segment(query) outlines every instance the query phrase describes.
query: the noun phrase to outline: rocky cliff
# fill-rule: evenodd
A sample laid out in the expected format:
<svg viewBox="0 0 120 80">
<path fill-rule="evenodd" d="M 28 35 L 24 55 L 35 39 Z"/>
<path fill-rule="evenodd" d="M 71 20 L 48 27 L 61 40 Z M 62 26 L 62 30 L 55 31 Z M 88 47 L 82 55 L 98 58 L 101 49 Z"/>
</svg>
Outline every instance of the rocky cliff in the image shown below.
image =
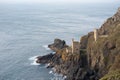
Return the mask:
<svg viewBox="0 0 120 80">
<path fill-rule="evenodd" d="M 48 46 L 52 49 L 57 52 L 55 54 L 51 54 L 40 57 L 38 57 L 38 63 L 42 63 L 43 60 L 43 63 L 50 63 L 49 67 L 54 67 L 56 72 L 58 73 L 62 73 L 63 75 L 67 76 L 66 80 L 104 80 L 120 80 L 120 8 L 119 8 L 116 14 L 106 20 L 106 21 L 98 30 L 98 36 L 99 34 L 97 41 L 94 40 L 94 32 L 91 32 L 81 38 L 80 43 L 80 54 L 75 54 L 67 53 L 65 48 L 70 46 L 66 46 L 65 41 L 61 40 L 55 41 L 53 42 L 57 44 L 50 45 Z"/>
<path fill-rule="evenodd" d="M 49 44 L 48 47 L 52 50 L 56 52 L 61 49 L 68 47 L 66 44 L 67 43 L 63 40 L 57 39 L 55 39 L 53 44 Z"/>
<path fill-rule="evenodd" d="M 97 41 L 95 43 L 93 36 L 93 32 L 88 33 L 88 35 L 82 37 L 81 42 L 81 47 L 86 49 L 87 50 L 87 54 L 88 66 L 90 69 L 95 70 L 96 74 L 99 80 L 102 76 L 103 78 L 100 80 L 120 80 L 120 71 L 119 73 L 120 67 L 120 8 L 119 8 L 116 14 L 106 20 L 106 22 L 102 25 L 100 29 L 98 29 L 98 31 L 99 37 Z M 114 75 L 111 74 L 110 76 L 107 75 L 107 77 L 103 75 L 113 73 L 114 71 Z"/>
</svg>

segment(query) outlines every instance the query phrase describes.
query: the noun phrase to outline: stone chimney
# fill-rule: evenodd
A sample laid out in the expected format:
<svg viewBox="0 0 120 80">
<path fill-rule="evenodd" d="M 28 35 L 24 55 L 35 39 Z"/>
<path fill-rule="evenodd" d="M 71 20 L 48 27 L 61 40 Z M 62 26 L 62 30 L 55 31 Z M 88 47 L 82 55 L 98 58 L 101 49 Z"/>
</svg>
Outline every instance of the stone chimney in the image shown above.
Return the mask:
<svg viewBox="0 0 120 80">
<path fill-rule="evenodd" d="M 72 53 L 74 53 L 74 38 L 72 38 Z"/>
<path fill-rule="evenodd" d="M 98 37 L 98 30 L 96 28 L 94 31 L 94 40 L 97 41 Z"/>
</svg>

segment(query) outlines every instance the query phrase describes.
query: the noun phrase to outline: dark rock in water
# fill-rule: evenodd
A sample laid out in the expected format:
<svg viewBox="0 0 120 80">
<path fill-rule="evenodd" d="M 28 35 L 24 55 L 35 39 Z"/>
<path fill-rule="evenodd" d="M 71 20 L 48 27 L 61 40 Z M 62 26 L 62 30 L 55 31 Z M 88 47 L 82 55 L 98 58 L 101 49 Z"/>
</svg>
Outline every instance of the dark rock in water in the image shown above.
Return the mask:
<svg viewBox="0 0 120 80">
<path fill-rule="evenodd" d="M 37 61 L 35 62 L 39 63 L 43 63 L 44 64 L 49 63 L 51 59 L 54 55 L 55 54 L 50 53 L 50 54 L 43 56 L 39 56 L 37 57 Z"/>
<path fill-rule="evenodd" d="M 67 47 L 66 42 L 64 40 L 56 39 L 55 39 L 53 44 L 48 45 L 49 48 L 54 51 L 57 51 L 66 47 Z"/>
</svg>

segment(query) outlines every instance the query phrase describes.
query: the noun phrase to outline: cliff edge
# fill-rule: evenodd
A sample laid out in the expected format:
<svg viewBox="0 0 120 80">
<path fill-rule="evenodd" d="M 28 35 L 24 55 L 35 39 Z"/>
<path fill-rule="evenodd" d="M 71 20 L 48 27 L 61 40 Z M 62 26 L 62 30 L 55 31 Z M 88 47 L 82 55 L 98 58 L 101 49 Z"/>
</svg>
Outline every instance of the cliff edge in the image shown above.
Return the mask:
<svg viewBox="0 0 120 80">
<path fill-rule="evenodd" d="M 42 63 L 43 60 L 43 63 L 49 63 L 51 64 L 47 67 L 53 67 L 55 68 L 55 72 L 60 73 L 61 73 L 66 76 L 66 80 L 104 80 L 120 80 L 120 7 L 117 12 L 116 14 L 111 17 L 107 19 L 105 23 L 99 28 L 101 29 L 96 29 L 95 31 L 91 32 L 84 36 L 82 36 L 80 42 L 76 42 L 75 45 L 77 45 L 77 49 L 76 46 L 68 46 L 66 47 L 65 41 L 61 40 L 59 40 L 60 46 L 60 48 L 57 47 L 57 50 L 56 47 L 54 45 L 50 46 L 50 45 L 48 46 L 57 52 L 54 54 L 47 55 L 43 56 L 43 57 L 38 57 L 37 63 Z M 72 49 L 76 49 L 76 51 L 75 50 Z M 45 59 L 43 58 L 44 57 L 45 57 Z M 55 40 L 54 42 L 56 42 Z M 61 46 L 62 44 L 62 48 Z M 78 48 L 79 45 L 79 49 Z M 77 51 L 77 53 L 74 52 L 76 52 Z M 78 51 L 79 50 L 79 53 Z M 47 59 L 48 58 L 50 59 Z"/>
<path fill-rule="evenodd" d="M 98 37 L 96 41 L 94 41 L 94 32 L 87 33 L 89 34 L 87 35 L 82 37 L 81 40 L 81 48 L 86 49 L 88 63 L 88 67 L 93 70 L 95 70 L 96 74 L 98 78 L 98 79 L 105 80 L 120 80 L 120 8 L 119 8 L 116 14 L 106 20 L 106 22 L 102 25 L 100 29 L 96 30 L 98 31 Z M 104 77 L 102 78 L 100 77 Z"/>
</svg>

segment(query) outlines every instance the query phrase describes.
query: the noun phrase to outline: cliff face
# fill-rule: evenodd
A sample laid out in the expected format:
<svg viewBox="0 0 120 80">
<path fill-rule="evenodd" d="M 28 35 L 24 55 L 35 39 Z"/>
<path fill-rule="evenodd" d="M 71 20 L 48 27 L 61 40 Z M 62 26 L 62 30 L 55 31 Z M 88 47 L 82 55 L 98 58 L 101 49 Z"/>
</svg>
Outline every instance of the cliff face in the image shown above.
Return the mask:
<svg viewBox="0 0 120 80">
<path fill-rule="evenodd" d="M 54 54 L 47 55 L 42 57 L 38 57 L 38 63 L 50 63 L 49 67 L 54 67 L 56 72 L 61 73 L 67 76 L 66 80 L 100 80 L 98 79 L 105 80 L 120 80 L 120 9 L 118 9 L 117 13 L 112 17 L 108 18 L 104 24 L 102 25 L 100 29 L 98 29 L 98 38 L 95 42 L 94 37 L 94 32 L 91 32 L 81 38 L 80 43 L 80 54 L 68 53 L 67 53 L 65 48 L 67 47 L 64 41 L 60 40 L 57 42 L 58 41 L 54 41 L 55 44 L 49 45 L 50 48 L 56 51 L 56 53 Z"/>
<path fill-rule="evenodd" d="M 102 25 L 100 29 L 98 29 L 98 31 L 99 37 L 95 43 L 93 36 L 93 32 L 88 33 L 88 35 L 82 37 L 81 42 L 81 47 L 87 50 L 88 62 L 88 67 L 93 70 L 96 70 L 94 71 L 98 74 L 96 74 L 98 77 L 99 78 L 103 77 L 105 74 L 108 74 L 113 71 L 119 71 L 120 67 L 120 9 L 118 9 L 117 13 L 112 17 L 107 19 L 107 21 Z M 120 71 L 119 73 L 119 80 L 120 78 Z M 109 79 L 112 80 L 117 80 L 113 78 L 114 79 Z"/>
</svg>

